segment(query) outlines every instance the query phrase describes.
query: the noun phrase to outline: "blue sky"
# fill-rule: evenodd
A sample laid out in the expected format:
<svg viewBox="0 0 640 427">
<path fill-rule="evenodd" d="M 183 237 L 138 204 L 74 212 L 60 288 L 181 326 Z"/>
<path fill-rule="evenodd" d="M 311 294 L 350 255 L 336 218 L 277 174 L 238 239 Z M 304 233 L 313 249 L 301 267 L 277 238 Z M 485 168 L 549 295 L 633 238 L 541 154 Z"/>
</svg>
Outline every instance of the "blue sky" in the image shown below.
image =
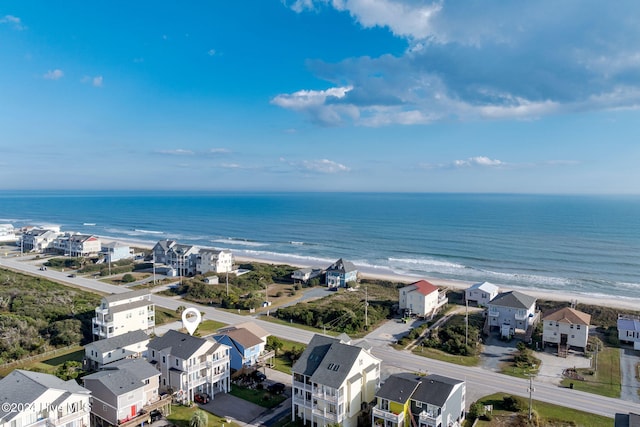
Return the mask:
<svg viewBox="0 0 640 427">
<path fill-rule="evenodd" d="M 294 0 L 114 2 L 4 0 L 0 10 L 0 189 L 177 189 L 246 191 L 373 191 L 639 194 L 640 182 L 640 4 L 632 1 L 538 1 L 534 2 L 385 0 Z"/>
</svg>

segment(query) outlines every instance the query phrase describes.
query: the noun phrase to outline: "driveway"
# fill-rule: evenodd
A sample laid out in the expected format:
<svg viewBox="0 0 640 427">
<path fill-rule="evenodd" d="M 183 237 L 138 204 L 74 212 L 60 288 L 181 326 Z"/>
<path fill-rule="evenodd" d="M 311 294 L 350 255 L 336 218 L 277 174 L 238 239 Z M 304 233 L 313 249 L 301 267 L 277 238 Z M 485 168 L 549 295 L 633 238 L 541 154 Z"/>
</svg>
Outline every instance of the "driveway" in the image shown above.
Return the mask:
<svg viewBox="0 0 640 427">
<path fill-rule="evenodd" d="M 563 378 L 562 373 L 566 368 L 591 368 L 591 359 L 584 356 L 583 352 L 577 352 L 570 350 L 566 358 L 556 356 L 556 348 L 552 347 L 546 347 L 544 351 L 535 352 L 534 356 L 541 360 L 541 363 L 536 380 L 543 382 L 559 385 Z"/>
<path fill-rule="evenodd" d="M 492 334 L 484 338 L 483 349 L 480 358 L 480 366 L 485 369 L 497 372 L 501 371 L 500 365 L 508 361 L 513 357 L 512 354 L 517 351 L 516 347 L 518 340 L 514 339 L 507 341 L 500 340 L 496 334 Z"/>
<path fill-rule="evenodd" d="M 207 411 L 222 417 L 239 421 L 246 424 L 249 423 L 261 415 L 265 410 L 265 408 L 226 393 L 219 393 L 208 403 L 200 406 Z"/>
<path fill-rule="evenodd" d="M 637 403 L 640 403 L 640 397 L 638 394 L 638 390 L 640 390 L 640 382 L 637 377 L 637 370 L 636 366 L 640 363 L 640 352 L 636 351 L 631 348 L 621 348 L 620 353 L 621 381 L 621 399 Z"/>
<path fill-rule="evenodd" d="M 426 322 L 422 320 L 413 319 L 406 323 L 399 319 L 392 319 L 385 322 L 363 338 L 374 347 L 384 346 L 396 343 L 401 338 L 408 334 L 412 328 L 416 328 Z"/>
</svg>

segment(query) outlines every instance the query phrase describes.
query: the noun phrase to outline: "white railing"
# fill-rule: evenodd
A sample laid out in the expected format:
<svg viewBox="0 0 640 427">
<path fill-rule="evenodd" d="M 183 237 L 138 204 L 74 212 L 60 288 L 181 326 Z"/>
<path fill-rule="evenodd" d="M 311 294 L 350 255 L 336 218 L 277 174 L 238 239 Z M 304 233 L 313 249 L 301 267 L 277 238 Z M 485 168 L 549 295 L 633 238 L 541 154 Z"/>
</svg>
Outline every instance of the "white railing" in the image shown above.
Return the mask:
<svg viewBox="0 0 640 427">
<path fill-rule="evenodd" d="M 373 418 L 379 418 L 398 424 L 398 425 L 404 421 L 404 411 L 398 414 L 385 410 L 380 409 L 374 406 L 373 411 Z"/>
</svg>

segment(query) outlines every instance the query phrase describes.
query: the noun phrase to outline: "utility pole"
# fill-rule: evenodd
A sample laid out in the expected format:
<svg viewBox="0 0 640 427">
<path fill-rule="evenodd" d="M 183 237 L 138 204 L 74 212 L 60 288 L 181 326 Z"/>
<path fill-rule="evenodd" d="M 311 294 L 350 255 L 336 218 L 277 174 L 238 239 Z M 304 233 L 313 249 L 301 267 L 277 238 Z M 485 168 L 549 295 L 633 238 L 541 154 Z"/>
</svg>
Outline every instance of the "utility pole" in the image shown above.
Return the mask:
<svg viewBox="0 0 640 427">
<path fill-rule="evenodd" d="M 229 294 L 229 287 L 228 274 L 228 270 L 227 268 L 226 275 L 226 295 L 228 298 Z"/>
<path fill-rule="evenodd" d="M 366 285 L 365 288 L 365 328 L 368 328 L 368 291 Z"/>
<path fill-rule="evenodd" d="M 153 280 L 154 286 L 156 283 L 156 278 L 155 261 L 155 252 L 152 252 L 152 262 L 153 276 Z"/>
<path fill-rule="evenodd" d="M 465 299 L 466 306 L 465 321 L 465 347 L 468 346 L 468 300 Z"/>
<path fill-rule="evenodd" d="M 532 383 L 533 375 L 531 374 L 529 374 L 530 383 L 528 391 L 529 391 L 529 410 L 528 419 L 531 420 L 532 420 L 532 394 L 534 390 Z"/>
</svg>

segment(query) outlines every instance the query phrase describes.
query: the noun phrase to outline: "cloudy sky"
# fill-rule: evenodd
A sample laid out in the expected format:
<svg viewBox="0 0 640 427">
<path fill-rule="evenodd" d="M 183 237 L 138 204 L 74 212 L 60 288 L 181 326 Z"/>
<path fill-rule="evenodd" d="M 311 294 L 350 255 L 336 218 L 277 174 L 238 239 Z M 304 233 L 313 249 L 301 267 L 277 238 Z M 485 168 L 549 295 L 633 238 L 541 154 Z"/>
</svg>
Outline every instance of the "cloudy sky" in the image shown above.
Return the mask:
<svg viewBox="0 0 640 427">
<path fill-rule="evenodd" d="M 177 189 L 247 191 L 369 191 L 571 193 L 640 194 L 640 4 L 634 1 L 537 1 L 533 2 L 397 0 L 251 0 L 110 2 L 5 0 L 0 6 L 0 189 Z"/>
</svg>

